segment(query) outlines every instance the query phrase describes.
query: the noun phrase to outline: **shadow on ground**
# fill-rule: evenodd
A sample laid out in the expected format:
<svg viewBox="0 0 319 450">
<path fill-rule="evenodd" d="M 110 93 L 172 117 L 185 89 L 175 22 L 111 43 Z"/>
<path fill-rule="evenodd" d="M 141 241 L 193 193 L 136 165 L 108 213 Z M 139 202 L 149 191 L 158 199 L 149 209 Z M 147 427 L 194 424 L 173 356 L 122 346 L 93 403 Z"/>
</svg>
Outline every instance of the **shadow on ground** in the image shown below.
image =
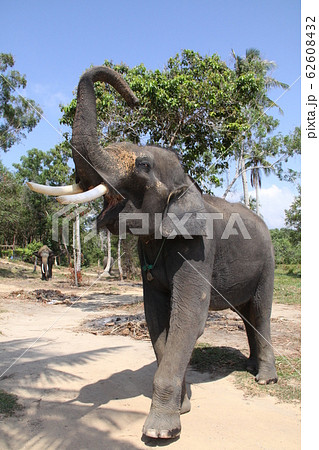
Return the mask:
<svg viewBox="0 0 319 450">
<path fill-rule="evenodd" d="M 203 345 L 199 345 L 194 349 L 190 363 L 193 368 L 203 373 L 208 371 L 211 375 L 211 380 L 215 381 L 226 377 L 235 371 L 246 371 L 247 358 L 242 352 L 235 348 L 223 346 L 216 347 L 207 344 Z"/>
<path fill-rule="evenodd" d="M 17 268 L 13 267 L 5 268 L 1 267 L 0 270 L 0 277 L 14 279 L 34 279 L 35 275 L 29 270 L 21 267 Z"/>
<path fill-rule="evenodd" d="M 1 374 L 15 361 L 14 365 L 0 378 L 0 387 L 5 390 L 17 393 L 25 409 L 17 417 L 7 418 L 0 426 L 2 437 L 8 448 L 13 448 L 9 442 L 15 442 L 15 448 L 23 448 L 26 444 L 31 448 L 41 444 L 43 448 L 58 448 L 71 449 L 81 444 L 81 448 L 127 448 L 122 441 L 110 437 L 110 430 L 122 430 L 126 424 L 145 418 L 148 412 L 135 411 L 130 408 L 129 399 L 142 395 L 151 399 L 153 378 L 156 370 L 156 363 L 147 364 L 136 370 L 127 369 L 114 373 L 109 377 L 87 385 L 82 375 L 86 365 L 102 359 L 107 355 L 121 351 L 127 347 L 112 347 L 61 355 L 48 356 L 53 340 L 41 339 L 36 343 L 31 339 L 21 339 L 1 343 Z M 237 350 L 224 346 L 220 352 L 212 347 L 205 351 L 205 361 L 209 363 L 210 370 L 215 366 L 216 371 L 212 374 L 198 372 L 189 368 L 186 381 L 191 384 L 212 381 L 225 377 L 235 370 L 244 370 L 244 356 Z M 129 400 L 126 412 L 107 406 L 111 401 L 121 399 Z M 170 441 L 157 443 L 153 440 L 142 438 L 146 446 L 168 445 Z M 72 388 L 73 382 L 77 381 L 76 387 L 80 384 L 83 379 L 82 386 L 79 390 Z M 199 353 L 197 359 L 203 356 Z M 238 362 L 231 363 L 233 359 Z"/>
<path fill-rule="evenodd" d="M 86 365 L 103 358 L 107 355 L 122 350 L 126 347 L 113 347 L 56 356 L 48 356 L 51 344 L 55 341 L 47 339 L 41 339 L 35 343 L 33 339 L 19 339 L 1 343 L 1 347 L 0 388 L 8 392 L 15 392 L 24 408 L 14 417 L 3 418 L 0 424 L 0 447 L 13 449 L 28 448 L 61 448 L 65 449 L 82 448 L 112 448 L 121 449 L 127 448 L 127 444 L 110 437 L 110 429 L 121 430 L 123 424 L 140 419 L 145 414 L 133 410 L 121 411 L 110 408 L 99 408 L 99 406 L 107 404 L 110 400 L 118 398 L 122 390 L 122 398 L 138 395 L 143 392 L 150 396 L 151 382 L 148 391 L 141 379 L 138 386 L 134 387 L 135 377 L 129 388 L 134 390 L 130 395 L 128 385 L 130 377 L 129 370 L 121 375 L 112 377 L 108 380 L 85 387 L 79 391 L 73 388 L 75 381 L 77 386 L 84 379 L 81 375 Z M 116 379 L 120 386 L 116 388 Z M 12 368 L 7 370 L 13 362 Z M 98 402 L 97 398 L 104 399 Z"/>
</svg>

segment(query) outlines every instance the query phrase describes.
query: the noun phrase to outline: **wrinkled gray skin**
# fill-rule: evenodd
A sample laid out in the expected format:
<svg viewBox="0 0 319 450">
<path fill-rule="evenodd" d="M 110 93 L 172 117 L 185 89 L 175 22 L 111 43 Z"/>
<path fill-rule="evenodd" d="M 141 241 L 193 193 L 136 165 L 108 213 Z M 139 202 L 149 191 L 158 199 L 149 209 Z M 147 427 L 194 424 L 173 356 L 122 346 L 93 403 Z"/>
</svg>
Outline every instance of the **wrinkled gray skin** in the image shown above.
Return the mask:
<svg viewBox="0 0 319 450">
<path fill-rule="evenodd" d="M 40 261 L 40 262 L 42 277 L 41 279 L 47 281 L 51 278 L 52 278 L 52 268 L 54 261 L 54 253 L 48 246 L 44 245 L 44 246 L 40 248 L 37 252 L 34 252 L 34 255 L 38 257 Z"/>
<path fill-rule="evenodd" d="M 116 88 L 131 106 L 137 105 L 137 99 L 117 73 L 105 67 L 96 67 L 86 72 L 81 78 L 78 89 L 77 106 L 73 129 L 73 156 L 76 164 L 77 180 L 86 189 L 104 182 L 112 191 L 104 198 L 104 208 L 98 219 L 99 228 L 107 227 L 112 233 L 118 233 L 119 213 L 131 212 L 149 212 L 150 231 L 139 237 L 139 251 L 141 266 L 157 262 L 152 271 L 153 281 L 148 281 L 146 272 L 142 270 L 146 319 L 158 364 L 154 379 L 151 409 L 143 428 L 143 433 L 148 436 L 166 438 L 177 436 L 181 431 L 180 414 L 190 411 L 190 401 L 187 396 L 184 377 L 196 340 L 203 332 L 209 308 L 219 310 L 233 307 L 244 319 L 250 350 L 247 368 L 256 374 L 256 381 L 262 384 L 277 382 L 277 377 L 270 335 L 270 319 L 272 303 L 274 272 L 274 255 L 269 233 L 263 221 L 243 205 L 229 203 L 222 199 L 202 194 L 183 169 L 175 152 L 157 147 L 141 147 L 129 143 L 113 144 L 104 149 L 99 146 L 96 130 L 96 109 L 93 83 L 98 80 L 108 82 Z M 160 252 L 163 240 L 154 238 L 156 227 L 155 213 L 163 214 L 162 235 L 172 237 L 173 226 L 168 213 L 174 213 L 180 219 L 184 213 L 194 213 L 184 225 L 191 235 L 190 240 L 183 237 L 184 231 L 178 229 L 175 238 L 166 240 Z M 237 224 L 233 224 L 228 240 L 222 237 L 232 213 L 238 213 L 251 239 L 245 239 Z M 205 221 L 194 218 L 194 214 L 199 212 L 223 214 L 223 219 L 217 218 Z M 127 221 L 127 228 L 141 228 L 141 221 Z"/>
</svg>

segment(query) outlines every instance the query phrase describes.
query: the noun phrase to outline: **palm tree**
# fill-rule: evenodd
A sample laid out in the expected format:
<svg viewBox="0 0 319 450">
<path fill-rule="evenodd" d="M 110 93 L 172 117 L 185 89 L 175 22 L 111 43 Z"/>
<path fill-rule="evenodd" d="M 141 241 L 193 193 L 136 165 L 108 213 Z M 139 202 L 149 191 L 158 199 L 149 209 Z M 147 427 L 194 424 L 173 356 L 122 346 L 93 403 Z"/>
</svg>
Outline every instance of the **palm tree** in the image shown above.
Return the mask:
<svg viewBox="0 0 319 450">
<path fill-rule="evenodd" d="M 255 147 L 250 156 L 248 161 L 246 163 L 246 167 L 250 172 L 250 179 L 251 185 L 255 188 L 256 198 L 256 212 L 260 217 L 260 210 L 259 191 L 261 187 L 261 178 L 262 170 L 267 177 L 274 170 L 272 165 L 267 161 L 266 156 L 264 152 Z"/>
<path fill-rule="evenodd" d="M 237 77 L 249 72 L 254 74 L 255 78 L 261 82 L 260 96 L 256 98 L 256 103 L 264 108 L 277 107 L 282 114 L 282 109 L 272 100 L 268 97 L 267 93 L 268 89 L 277 88 L 289 89 L 289 85 L 285 84 L 268 75 L 269 71 L 271 73 L 277 67 L 276 62 L 262 59 L 259 50 L 254 48 L 246 49 L 245 59 L 235 54 L 234 50 L 232 50 L 232 55 L 235 61 L 234 63 L 234 67 Z"/>
<path fill-rule="evenodd" d="M 272 88 L 281 88 L 288 89 L 288 85 L 277 80 L 269 75 L 276 66 L 275 61 L 262 60 L 259 49 L 251 48 L 246 50 L 246 54 L 244 58 L 238 56 L 232 49 L 232 55 L 234 59 L 234 69 L 236 77 L 239 79 L 244 76 L 252 76 L 255 81 L 255 86 L 252 82 L 252 87 L 256 91 L 254 96 L 249 100 L 243 112 L 249 125 L 249 130 L 239 140 L 237 153 L 235 153 L 238 159 L 238 166 L 243 185 L 244 203 L 249 207 L 249 200 L 247 174 L 247 170 L 251 169 L 251 182 L 256 190 L 256 197 L 258 196 L 261 185 L 261 174 L 259 166 L 267 173 L 267 166 L 272 167 L 266 160 L 266 154 L 262 152 L 256 151 L 256 137 L 261 145 L 262 139 L 280 123 L 266 114 L 270 108 L 275 107 L 282 113 L 281 108 L 272 100 L 268 96 L 268 90 Z M 257 214 L 259 211 L 259 202 L 257 197 Z M 264 133 L 260 134 L 260 129 L 266 130 L 266 134 Z M 268 151 L 267 156 L 270 156 Z"/>
</svg>

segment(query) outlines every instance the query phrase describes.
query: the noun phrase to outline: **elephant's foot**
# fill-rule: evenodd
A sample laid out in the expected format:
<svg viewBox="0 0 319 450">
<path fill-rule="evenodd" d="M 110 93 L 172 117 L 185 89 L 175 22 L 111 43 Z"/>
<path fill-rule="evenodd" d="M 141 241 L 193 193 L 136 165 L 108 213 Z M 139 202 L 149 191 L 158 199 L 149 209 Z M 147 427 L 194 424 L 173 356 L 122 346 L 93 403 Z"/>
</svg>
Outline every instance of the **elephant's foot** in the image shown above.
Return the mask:
<svg viewBox="0 0 319 450">
<path fill-rule="evenodd" d="M 191 405 L 190 398 L 189 400 L 187 393 L 184 397 L 181 407 L 181 414 L 184 414 L 190 411 L 191 409 Z"/>
<path fill-rule="evenodd" d="M 246 365 L 246 370 L 251 373 L 255 375 L 258 373 L 258 363 L 256 358 L 255 357 L 251 357 L 247 360 Z"/>
<path fill-rule="evenodd" d="M 255 378 L 255 381 L 262 385 L 273 384 L 277 382 L 278 378 L 275 367 L 272 365 L 269 365 L 265 366 L 261 366 L 259 369 L 258 373 Z"/>
<path fill-rule="evenodd" d="M 180 415 L 178 412 L 169 414 L 160 413 L 152 408 L 150 412 L 143 427 L 143 435 L 153 438 L 159 438 L 168 439 L 177 437 L 180 433 L 181 429 L 180 419 Z"/>
</svg>

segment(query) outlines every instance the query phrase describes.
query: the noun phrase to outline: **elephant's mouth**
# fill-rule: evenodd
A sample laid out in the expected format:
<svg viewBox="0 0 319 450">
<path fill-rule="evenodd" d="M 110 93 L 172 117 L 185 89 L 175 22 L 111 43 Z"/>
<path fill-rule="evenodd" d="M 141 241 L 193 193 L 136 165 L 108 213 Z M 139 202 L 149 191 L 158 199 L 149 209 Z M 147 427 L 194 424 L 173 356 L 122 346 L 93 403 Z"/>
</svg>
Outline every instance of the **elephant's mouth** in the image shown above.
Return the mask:
<svg viewBox="0 0 319 450">
<path fill-rule="evenodd" d="M 119 203 L 123 202 L 124 199 L 122 195 L 118 194 L 119 195 L 105 195 L 104 198 L 104 205 L 103 212 L 100 214 L 103 216 L 112 209 L 116 207 Z"/>
<path fill-rule="evenodd" d="M 118 234 L 118 229 L 119 215 L 125 207 L 127 203 L 128 199 L 124 199 L 119 196 L 106 197 L 105 195 L 104 200 L 104 204 L 103 211 L 98 215 L 97 220 L 97 230 L 99 231 L 107 228 L 114 234 Z"/>
</svg>

